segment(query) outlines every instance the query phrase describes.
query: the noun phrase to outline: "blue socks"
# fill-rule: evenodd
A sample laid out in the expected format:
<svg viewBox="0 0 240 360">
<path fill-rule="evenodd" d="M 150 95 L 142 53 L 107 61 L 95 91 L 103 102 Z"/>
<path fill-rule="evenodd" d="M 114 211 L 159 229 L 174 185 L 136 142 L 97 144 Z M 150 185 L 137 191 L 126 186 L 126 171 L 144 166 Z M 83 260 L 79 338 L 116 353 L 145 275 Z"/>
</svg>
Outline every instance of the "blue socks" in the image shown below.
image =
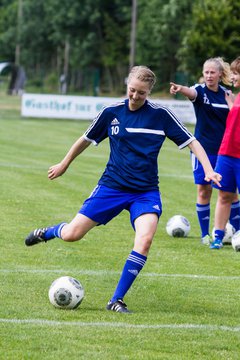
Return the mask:
<svg viewBox="0 0 240 360">
<path fill-rule="evenodd" d="M 225 231 L 221 230 L 215 230 L 214 234 L 215 236 L 215 242 L 217 240 L 221 240 L 222 241 L 225 234 Z"/>
<path fill-rule="evenodd" d="M 125 295 L 129 289 L 139 273 L 145 264 L 147 257 L 141 254 L 134 251 L 132 251 L 129 255 L 126 262 L 121 275 L 119 282 L 117 286 L 114 294 L 111 300 L 113 302 L 117 301 L 119 299 L 123 299 Z"/>
<path fill-rule="evenodd" d="M 45 240 L 50 240 L 56 237 L 61 238 L 61 231 L 63 227 L 66 223 L 64 222 L 61 223 L 51 227 L 48 227 L 46 231 L 43 236 Z"/>
<path fill-rule="evenodd" d="M 200 226 L 201 230 L 202 236 L 203 237 L 208 234 L 209 234 L 210 212 L 210 204 L 202 205 L 197 203 L 196 205 L 196 209 Z M 238 201 L 234 203 L 232 203 L 230 216 L 229 221 L 236 231 L 240 230 L 240 202 Z"/>
<path fill-rule="evenodd" d="M 233 227 L 234 227 L 236 231 L 240 230 L 240 202 L 238 201 L 234 203 L 232 203 L 230 217 L 229 221 Z"/>
<path fill-rule="evenodd" d="M 209 234 L 210 213 L 210 204 L 202 205 L 197 203 L 196 206 L 196 211 L 197 213 L 200 226 L 202 235 L 200 236 L 204 237 L 204 236 Z"/>
</svg>

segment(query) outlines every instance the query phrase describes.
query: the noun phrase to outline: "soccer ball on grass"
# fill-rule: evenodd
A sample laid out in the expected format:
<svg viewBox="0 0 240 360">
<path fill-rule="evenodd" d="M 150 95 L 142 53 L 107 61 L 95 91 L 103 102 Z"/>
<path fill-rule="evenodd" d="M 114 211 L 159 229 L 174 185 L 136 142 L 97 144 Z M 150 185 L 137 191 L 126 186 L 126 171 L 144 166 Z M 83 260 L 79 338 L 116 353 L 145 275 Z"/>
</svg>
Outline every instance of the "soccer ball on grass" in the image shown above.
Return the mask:
<svg viewBox="0 0 240 360">
<path fill-rule="evenodd" d="M 232 238 L 232 246 L 235 251 L 239 252 L 240 250 L 240 230 L 239 230 L 236 232 L 235 233 Z"/>
<path fill-rule="evenodd" d="M 223 237 L 223 242 L 222 240 L 223 245 L 231 245 L 232 241 L 232 238 L 235 232 L 235 228 L 228 222 L 226 225 L 224 239 Z M 215 226 L 212 231 L 212 236 L 213 242 L 215 239 Z"/>
<path fill-rule="evenodd" d="M 166 230 L 168 234 L 169 235 L 175 237 L 187 237 L 189 233 L 190 229 L 190 224 L 187 218 L 181 215 L 175 215 L 169 219 L 166 226 Z"/>
<path fill-rule="evenodd" d="M 48 292 L 50 302 L 54 307 L 65 309 L 76 309 L 81 303 L 84 297 L 84 289 L 80 282 L 74 278 L 68 276 L 64 276 L 54 280 L 49 289 L 49 294 Z"/>
</svg>

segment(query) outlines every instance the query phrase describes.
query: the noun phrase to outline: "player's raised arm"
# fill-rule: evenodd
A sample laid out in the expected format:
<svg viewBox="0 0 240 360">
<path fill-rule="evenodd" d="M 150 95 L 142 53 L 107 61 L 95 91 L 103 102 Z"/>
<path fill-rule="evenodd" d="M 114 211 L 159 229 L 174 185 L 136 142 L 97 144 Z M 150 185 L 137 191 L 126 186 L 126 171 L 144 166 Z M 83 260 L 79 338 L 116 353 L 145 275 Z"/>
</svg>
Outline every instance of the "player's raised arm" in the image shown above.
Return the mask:
<svg viewBox="0 0 240 360">
<path fill-rule="evenodd" d="M 73 160 L 87 148 L 91 143 L 92 142 L 87 141 L 82 135 L 72 146 L 62 161 L 59 163 L 50 167 L 48 171 L 48 177 L 51 181 L 52 180 L 64 174 L 67 169 Z"/>
<path fill-rule="evenodd" d="M 203 167 L 205 174 L 205 180 L 207 181 L 211 181 L 211 180 L 220 187 L 221 187 L 220 180 L 221 182 L 222 176 L 218 173 L 216 173 L 213 169 L 205 151 L 201 144 L 200 144 L 198 140 L 193 140 L 188 146 L 198 159 L 201 163 Z"/>
</svg>

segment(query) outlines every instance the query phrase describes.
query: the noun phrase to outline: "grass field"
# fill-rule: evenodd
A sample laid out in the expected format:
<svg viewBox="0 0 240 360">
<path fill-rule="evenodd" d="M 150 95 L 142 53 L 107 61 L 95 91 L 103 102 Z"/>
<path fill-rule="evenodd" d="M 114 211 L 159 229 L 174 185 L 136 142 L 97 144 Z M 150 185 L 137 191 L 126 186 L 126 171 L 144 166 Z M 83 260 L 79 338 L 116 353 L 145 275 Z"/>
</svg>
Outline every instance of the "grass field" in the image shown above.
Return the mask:
<svg viewBox="0 0 240 360">
<path fill-rule="evenodd" d="M 106 226 L 94 228 L 81 242 L 69 244 L 56 240 L 29 248 L 24 246 L 24 238 L 34 227 L 51 225 L 64 220 L 68 221 L 75 215 L 84 199 L 89 195 L 103 170 L 108 157 L 108 143 L 105 142 L 97 147 L 90 146 L 72 165 L 64 176 L 52 182 L 47 179 L 47 168 L 62 158 L 70 146 L 87 127 L 88 122 L 58 120 L 24 119 L 20 118 L 20 98 L 0 95 L 0 150 L 1 216 L 0 239 L 1 253 L 0 276 L 1 280 L 0 297 L 0 359 L 7 360 L 72 359 L 124 360 L 152 359 L 189 360 L 195 359 L 224 360 L 240 359 L 240 335 L 239 296 L 240 276 L 239 271 L 240 253 L 235 253 L 230 245 L 219 251 L 212 251 L 200 244 L 198 224 L 195 213 L 196 188 L 193 184 L 188 149 L 180 151 L 175 145 L 166 140 L 159 159 L 160 180 L 163 203 L 163 213 L 146 266 L 125 298 L 128 307 L 135 312 L 130 315 L 107 312 L 104 307 L 111 296 L 126 258 L 131 250 L 134 235 L 129 222 L 128 213 L 124 212 Z M 80 280 L 85 289 L 85 297 L 80 307 L 72 311 L 55 309 L 48 301 L 48 289 L 53 280 L 62 275 L 70 275 Z M 187 217 L 192 225 L 190 235 L 184 239 L 169 238 L 165 230 L 166 221 L 172 216 L 179 213 Z M 213 213 L 216 194 L 211 208 Z"/>
</svg>

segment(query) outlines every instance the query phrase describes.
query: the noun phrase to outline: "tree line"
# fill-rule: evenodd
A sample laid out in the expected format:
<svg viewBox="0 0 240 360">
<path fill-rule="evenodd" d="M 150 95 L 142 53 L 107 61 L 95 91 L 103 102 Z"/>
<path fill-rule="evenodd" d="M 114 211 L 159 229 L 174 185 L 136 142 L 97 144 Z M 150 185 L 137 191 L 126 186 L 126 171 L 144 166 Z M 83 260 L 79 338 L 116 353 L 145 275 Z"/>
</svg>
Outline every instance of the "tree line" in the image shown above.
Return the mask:
<svg viewBox="0 0 240 360">
<path fill-rule="evenodd" d="M 131 37 L 134 2 L 136 7 L 136 13 L 134 53 L 134 65 L 143 64 L 149 66 L 156 74 L 158 78 L 156 90 L 167 89 L 170 80 L 188 83 L 195 82 L 201 76 L 202 64 L 209 57 L 222 56 L 226 61 L 230 61 L 240 54 L 240 24 L 239 20 L 240 8 L 240 0 L 131 0 L 0 0 L 0 61 L 10 61 L 24 66 L 29 83 L 42 87 L 46 84 L 54 88 L 59 83 L 60 75 L 63 81 L 67 81 L 68 91 L 99 95 L 103 93 L 121 94 L 126 90 L 124 80 L 128 73 L 130 62 L 130 55 L 133 45 Z"/>
</svg>

